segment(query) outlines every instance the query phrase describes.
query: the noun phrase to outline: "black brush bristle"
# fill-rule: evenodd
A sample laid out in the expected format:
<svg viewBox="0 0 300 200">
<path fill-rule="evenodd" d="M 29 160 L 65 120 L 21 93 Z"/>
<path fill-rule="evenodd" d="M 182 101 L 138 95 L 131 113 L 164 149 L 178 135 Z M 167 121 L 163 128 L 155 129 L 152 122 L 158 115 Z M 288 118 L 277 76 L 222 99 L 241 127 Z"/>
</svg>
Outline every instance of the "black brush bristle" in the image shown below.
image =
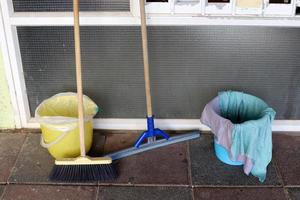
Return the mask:
<svg viewBox="0 0 300 200">
<path fill-rule="evenodd" d="M 113 165 L 114 164 L 104 164 L 100 165 L 55 165 L 52 170 L 49 177 L 51 181 L 72 182 L 79 182 L 98 181 L 104 181 L 113 180 L 117 178 L 117 173 Z"/>
</svg>

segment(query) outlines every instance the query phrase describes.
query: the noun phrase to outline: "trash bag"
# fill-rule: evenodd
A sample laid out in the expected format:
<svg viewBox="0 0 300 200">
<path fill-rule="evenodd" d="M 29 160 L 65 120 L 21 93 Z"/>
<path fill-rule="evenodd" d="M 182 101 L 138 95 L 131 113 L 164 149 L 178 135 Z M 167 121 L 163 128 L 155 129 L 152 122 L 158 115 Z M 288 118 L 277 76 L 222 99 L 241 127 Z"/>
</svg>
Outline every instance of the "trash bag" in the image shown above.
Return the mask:
<svg viewBox="0 0 300 200">
<path fill-rule="evenodd" d="M 70 158 L 80 156 L 79 128 L 78 123 L 78 107 L 77 94 L 69 92 L 67 93 L 60 93 L 53 96 L 45 100 L 36 108 L 35 112 L 35 116 L 39 123 L 42 131 L 41 140 L 41 145 L 49 150 L 49 153 L 55 158 Z M 83 97 L 85 124 L 85 143 L 86 151 L 88 152 L 90 148 L 92 143 L 93 131 L 93 118 L 97 113 L 99 109 L 97 105 L 88 97 L 84 95 Z"/>
</svg>

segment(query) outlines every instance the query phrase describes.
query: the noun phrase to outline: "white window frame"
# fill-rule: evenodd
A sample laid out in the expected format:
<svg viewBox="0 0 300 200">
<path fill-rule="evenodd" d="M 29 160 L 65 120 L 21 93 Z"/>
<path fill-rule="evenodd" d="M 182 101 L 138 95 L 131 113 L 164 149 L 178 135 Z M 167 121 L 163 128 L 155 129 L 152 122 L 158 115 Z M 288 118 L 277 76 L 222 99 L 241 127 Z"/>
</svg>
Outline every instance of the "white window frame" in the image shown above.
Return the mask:
<svg viewBox="0 0 300 200">
<path fill-rule="evenodd" d="M 173 0 L 174 2 L 173 9 L 173 13 L 178 14 L 187 14 L 185 13 L 193 14 L 197 14 L 201 13 L 202 1 L 204 1 L 205 0 L 200 0 L 189 3 L 180 2 L 180 0 Z"/>
<path fill-rule="evenodd" d="M 205 14 L 212 15 L 231 15 L 233 11 L 234 2 L 235 2 L 234 0 L 230 0 L 230 2 L 228 3 L 210 3 L 206 0 L 205 3 Z"/>
<path fill-rule="evenodd" d="M 200 3 L 195 6 L 183 5 L 178 5 L 175 0 L 170 0 L 168 4 L 169 11 L 165 13 L 154 13 L 148 12 L 147 17 L 147 23 L 150 25 L 239 25 L 252 26 L 250 25 L 259 26 L 277 26 L 300 27 L 300 16 L 289 16 L 289 18 L 283 17 L 269 16 L 265 17 L 261 16 L 240 16 L 235 13 L 235 0 L 231 0 L 232 11 L 231 15 L 220 16 L 219 14 L 213 15 L 205 12 L 205 5 L 207 4 L 207 0 L 199 0 Z M 7 9 L 12 9 L 12 6 L 11 0 L 1 0 L 0 4 L 2 4 L 2 10 L 5 20 L 5 24 L 8 24 L 12 26 L 71 26 L 73 23 L 73 16 L 71 12 L 14 12 L 11 10 L 9 14 L 7 14 Z M 130 0 L 130 12 L 81 12 L 81 25 L 105 25 L 134 26 L 139 26 L 140 23 L 139 18 L 139 0 Z M 151 2 L 151 10 L 160 7 L 159 3 Z M 175 4 L 171 5 L 172 1 Z M 294 10 L 297 8 L 294 5 Z"/>
<path fill-rule="evenodd" d="M 73 16 L 71 12 L 13 12 L 12 0 L 0 0 L 0 42 L 4 59 L 6 76 L 9 86 L 12 105 L 14 109 L 16 128 L 38 128 L 39 126 L 35 119 L 31 117 L 30 113 L 28 97 L 26 89 L 20 50 L 16 26 L 73 26 Z M 147 25 L 161 25 L 172 26 L 201 25 L 262 26 L 271 26 L 300 27 L 300 17 L 280 18 L 258 18 L 254 17 L 248 18 L 232 16 L 223 17 L 217 16 L 206 16 L 202 6 L 207 1 L 199 0 L 200 3 L 195 6 L 185 6 L 173 4 L 170 8 L 169 13 L 147 13 Z M 82 26 L 105 26 L 109 25 L 120 26 L 138 26 L 140 25 L 138 0 L 130 0 L 130 12 L 81 12 L 80 22 Z M 116 129 L 141 130 L 146 128 L 144 119 L 95 119 L 95 128 L 104 129 Z M 205 130 L 209 130 L 209 128 L 199 123 L 199 120 L 191 119 L 157 119 L 157 126 L 163 129 L 176 130 L 198 129 Z M 279 120 L 274 123 L 273 129 L 277 131 L 300 131 L 300 120 Z"/>
<path fill-rule="evenodd" d="M 264 13 L 265 16 L 293 16 L 295 15 L 296 5 L 296 0 L 291 0 L 291 3 L 289 4 L 272 4 L 268 1 L 270 0 L 265 0 L 265 4 Z"/>
<path fill-rule="evenodd" d="M 147 14 L 148 13 L 154 13 L 159 14 L 164 13 L 162 14 L 167 14 L 171 13 L 173 4 L 173 0 L 169 0 L 168 2 L 149 2 L 145 4 Z M 137 0 L 136 2 L 138 2 Z"/>
</svg>

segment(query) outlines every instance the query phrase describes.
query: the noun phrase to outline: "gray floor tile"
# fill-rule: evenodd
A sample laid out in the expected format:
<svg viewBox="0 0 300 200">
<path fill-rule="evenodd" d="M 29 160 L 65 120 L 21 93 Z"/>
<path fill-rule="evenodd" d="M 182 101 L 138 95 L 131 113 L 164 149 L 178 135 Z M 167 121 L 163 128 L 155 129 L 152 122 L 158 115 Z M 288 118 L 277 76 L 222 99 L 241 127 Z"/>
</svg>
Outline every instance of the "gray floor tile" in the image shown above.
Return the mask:
<svg viewBox="0 0 300 200">
<path fill-rule="evenodd" d="M 82 200 L 80 199 L 89 200 L 93 200 L 96 198 L 97 188 L 95 185 L 94 187 L 88 186 L 59 186 L 39 185 L 9 185 L 6 189 L 5 193 L 3 196 L 3 200 L 40 200 L 38 199 L 47 200 Z"/>
<path fill-rule="evenodd" d="M 0 199 L 3 199 L 1 197 L 2 197 L 5 187 L 5 185 L 0 185 L 0 195 Z"/>
<path fill-rule="evenodd" d="M 216 158 L 213 147 L 213 139 L 212 135 L 208 134 L 203 134 L 200 139 L 195 140 L 190 142 L 191 169 L 192 175 L 192 179 L 193 185 L 280 185 L 280 184 L 274 165 L 271 163 L 269 164 L 268 169 L 266 181 L 263 184 L 258 181 L 258 179 L 251 175 L 249 176 L 245 175 L 241 166 L 231 166 L 223 163 Z"/>
<path fill-rule="evenodd" d="M 283 134 L 277 134 L 273 136 L 273 141 L 274 157 L 278 166 L 280 172 L 283 178 L 284 184 L 287 185 L 300 185 L 300 136 L 287 135 Z"/>
<path fill-rule="evenodd" d="M 124 131 L 125 132 L 115 134 L 107 135 L 105 143 L 104 148 L 105 153 L 109 153 L 118 151 L 124 149 L 128 148 L 133 147 L 135 142 L 139 137 L 141 133 L 142 132 L 138 132 Z"/>
<path fill-rule="evenodd" d="M 46 150 L 40 146 L 40 134 L 29 134 L 25 141 L 22 151 L 19 156 L 16 165 L 13 169 L 12 174 L 9 180 L 10 183 L 49 183 L 48 176 L 54 164 L 54 160 Z"/>
<path fill-rule="evenodd" d="M 95 157 L 102 156 L 104 153 L 105 136 L 104 133 L 106 131 L 101 130 L 94 130 L 93 141 L 93 143 L 91 148 L 88 154 L 90 156 Z"/>
<path fill-rule="evenodd" d="M 289 188 L 288 190 L 289 196 L 291 200 L 300 200 L 300 188 Z"/>
<path fill-rule="evenodd" d="M 0 133 L 0 183 L 6 183 L 8 178 L 15 163 L 18 155 L 23 144 L 26 136 L 25 134 L 11 133 Z"/>
<path fill-rule="evenodd" d="M 98 200 L 142 200 L 140 199 L 147 200 L 191 200 L 192 198 L 191 190 L 190 188 L 182 187 L 100 187 L 98 195 Z"/>
<path fill-rule="evenodd" d="M 145 152 L 118 160 L 115 165 L 117 170 L 119 174 L 119 178 L 111 183 L 134 184 L 159 184 L 182 185 L 188 185 L 188 176 L 187 149 L 187 143 L 183 142 L 181 143 L 171 145 Z"/>
<path fill-rule="evenodd" d="M 194 200 L 235 200 L 233 199 L 240 200 L 282 200 L 286 199 L 286 197 L 283 188 L 194 188 Z"/>
</svg>

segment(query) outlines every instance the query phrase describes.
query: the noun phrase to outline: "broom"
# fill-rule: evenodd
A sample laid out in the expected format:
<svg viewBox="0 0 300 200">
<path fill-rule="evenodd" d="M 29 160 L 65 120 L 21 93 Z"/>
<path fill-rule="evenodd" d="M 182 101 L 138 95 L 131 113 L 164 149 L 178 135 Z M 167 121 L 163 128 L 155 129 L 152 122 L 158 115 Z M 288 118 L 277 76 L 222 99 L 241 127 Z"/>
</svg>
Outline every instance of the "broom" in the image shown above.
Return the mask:
<svg viewBox="0 0 300 200">
<path fill-rule="evenodd" d="M 74 27 L 75 48 L 76 68 L 77 93 L 78 97 L 78 114 L 79 120 L 80 142 L 80 157 L 74 158 L 67 158 L 55 161 L 55 164 L 52 171 L 50 175 L 50 180 L 57 181 L 71 182 L 76 181 L 99 181 L 115 179 L 117 176 L 116 172 L 112 164 L 112 159 L 109 157 L 101 157 L 93 158 L 86 156 L 85 146 L 84 127 L 84 115 L 83 98 L 82 87 L 81 64 L 80 39 L 79 16 L 79 9 L 78 0 L 73 0 Z"/>
</svg>

